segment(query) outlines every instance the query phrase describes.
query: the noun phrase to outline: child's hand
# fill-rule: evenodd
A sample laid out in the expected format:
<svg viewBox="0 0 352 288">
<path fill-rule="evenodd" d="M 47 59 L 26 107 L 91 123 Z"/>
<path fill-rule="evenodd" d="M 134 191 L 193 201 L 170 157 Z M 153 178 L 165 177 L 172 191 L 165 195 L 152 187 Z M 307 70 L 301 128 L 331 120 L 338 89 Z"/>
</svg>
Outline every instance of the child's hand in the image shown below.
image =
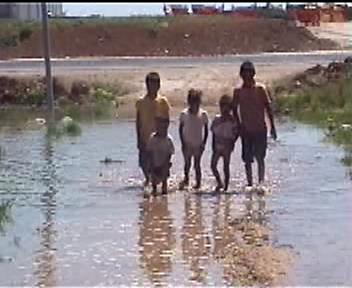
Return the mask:
<svg viewBox="0 0 352 288">
<path fill-rule="evenodd" d="M 181 150 L 184 154 L 185 152 L 185 148 L 186 148 L 184 144 L 182 142 L 181 144 Z"/>
<path fill-rule="evenodd" d="M 145 147 L 144 143 L 141 141 L 137 141 L 137 147 L 139 150 L 143 150 Z"/>
<path fill-rule="evenodd" d="M 277 140 L 277 135 L 275 127 L 272 127 L 271 130 L 271 137 L 275 140 Z"/>
</svg>

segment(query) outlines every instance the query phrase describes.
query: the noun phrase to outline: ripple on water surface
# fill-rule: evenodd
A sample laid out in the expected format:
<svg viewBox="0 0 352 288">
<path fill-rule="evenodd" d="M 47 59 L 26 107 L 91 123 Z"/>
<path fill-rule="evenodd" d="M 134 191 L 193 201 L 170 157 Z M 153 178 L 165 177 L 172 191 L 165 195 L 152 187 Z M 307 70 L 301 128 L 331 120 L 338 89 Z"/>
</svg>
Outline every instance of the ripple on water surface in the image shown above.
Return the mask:
<svg viewBox="0 0 352 288">
<path fill-rule="evenodd" d="M 352 256 L 350 247 L 351 231 L 351 182 L 346 176 L 346 169 L 339 162 L 342 152 L 335 147 L 321 142 L 322 132 L 304 125 L 285 123 L 279 125 L 279 143 L 269 142 L 267 165 L 267 181 L 271 193 L 263 197 L 248 198 L 241 188 L 244 182 L 243 166 L 240 159 L 240 143 L 236 145 L 231 167 L 231 188 L 229 194 L 219 195 L 210 192 L 214 184 L 210 169 L 210 153 L 205 153 L 202 161 L 204 181 L 201 193 L 175 191 L 182 176 L 183 164 L 175 123 L 169 128 L 177 147 L 171 171 L 171 192 L 168 196 L 144 197 L 141 174 L 137 166 L 134 123 L 126 122 L 104 123 L 82 124 L 83 132 L 81 137 L 49 140 L 42 129 L 11 131 L 1 131 L 0 145 L 6 151 L 0 162 L 0 199 L 14 202 L 10 210 L 11 221 L 3 223 L 3 231 L 0 235 L 0 285 L 7 285 L 141 285 L 160 284 L 196 285 L 253 284 L 250 280 L 256 277 L 263 283 L 271 280 L 269 274 L 282 273 L 281 266 L 267 265 L 270 269 L 266 271 L 260 263 L 277 263 L 276 251 L 285 251 L 296 256 L 285 282 L 299 285 L 350 284 L 352 280 L 350 268 Z M 119 161 L 107 165 L 101 162 L 106 156 Z M 253 266 L 249 272 L 240 263 L 245 260 Z M 207 152 L 212 147 L 208 142 Z"/>
</svg>

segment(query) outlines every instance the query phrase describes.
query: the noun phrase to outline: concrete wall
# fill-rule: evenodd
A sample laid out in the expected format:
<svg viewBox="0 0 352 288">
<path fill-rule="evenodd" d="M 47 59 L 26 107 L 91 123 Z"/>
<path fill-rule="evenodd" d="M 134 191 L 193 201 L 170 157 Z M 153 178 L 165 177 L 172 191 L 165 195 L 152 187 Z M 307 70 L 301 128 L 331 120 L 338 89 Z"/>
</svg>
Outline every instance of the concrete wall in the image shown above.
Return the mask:
<svg viewBox="0 0 352 288">
<path fill-rule="evenodd" d="M 41 3 L 13 3 L 15 2 L 10 3 L 0 2 L 0 18 L 8 18 L 25 21 L 37 21 L 41 20 Z M 48 12 L 50 10 L 52 16 L 63 16 L 63 8 L 62 3 L 47 3 Z"/>
<path fill-rule="evenodd" d="M 10 18 L 10 4 L 12 3 L 6 2 L 8 3 L 4 2 L 1 2 L 0 5 L 0 18 Z"/>
</svg>

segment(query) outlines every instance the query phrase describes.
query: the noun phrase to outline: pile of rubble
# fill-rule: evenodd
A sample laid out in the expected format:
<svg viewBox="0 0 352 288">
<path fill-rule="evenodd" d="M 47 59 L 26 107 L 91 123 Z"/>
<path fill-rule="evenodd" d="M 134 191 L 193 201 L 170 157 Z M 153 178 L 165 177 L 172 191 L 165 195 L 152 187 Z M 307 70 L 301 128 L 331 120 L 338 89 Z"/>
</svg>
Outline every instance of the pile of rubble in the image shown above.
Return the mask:
<svg viewBox="0 0 352 288">
<path fill-rule="evenodd" d="M 343 79 L 350 78 L 352 74 L 352 57 L 348 57 L 342 62 L 331 62 L 325 67 L 319 64 L 308 69 L 303 72 L 298 74 L 274 87 L 273 92 L 275 96 L 284 94 L 288 95 L 298 90 L 307 88 L 312 87 L 320 87 L 326 85 L 328 82 L 341 80 Z"/>
</svg>

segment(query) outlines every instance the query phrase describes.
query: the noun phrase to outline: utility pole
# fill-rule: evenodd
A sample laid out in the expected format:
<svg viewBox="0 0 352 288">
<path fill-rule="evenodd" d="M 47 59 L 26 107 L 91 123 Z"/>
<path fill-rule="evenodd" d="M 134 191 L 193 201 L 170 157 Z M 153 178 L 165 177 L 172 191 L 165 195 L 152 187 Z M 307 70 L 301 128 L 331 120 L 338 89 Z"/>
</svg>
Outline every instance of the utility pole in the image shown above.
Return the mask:
<svg viewBox="0 0 352 288">
<path fill-rule="evenodd" d="M 41 4 L 42 12 L 42 30 L 43 36 L 44 56 L 45 60 L 46 80 L 46 85 L 47 99 L 48 107 L 50 114 L 52 118 L 50 120 L 54 120 L 54 100 L 53 85 L 53 81 L 51 73 L 50 51 L 50 41 L 48 25 L 48 12 L 46 2 L 42 2 Z"/>
</svg>

